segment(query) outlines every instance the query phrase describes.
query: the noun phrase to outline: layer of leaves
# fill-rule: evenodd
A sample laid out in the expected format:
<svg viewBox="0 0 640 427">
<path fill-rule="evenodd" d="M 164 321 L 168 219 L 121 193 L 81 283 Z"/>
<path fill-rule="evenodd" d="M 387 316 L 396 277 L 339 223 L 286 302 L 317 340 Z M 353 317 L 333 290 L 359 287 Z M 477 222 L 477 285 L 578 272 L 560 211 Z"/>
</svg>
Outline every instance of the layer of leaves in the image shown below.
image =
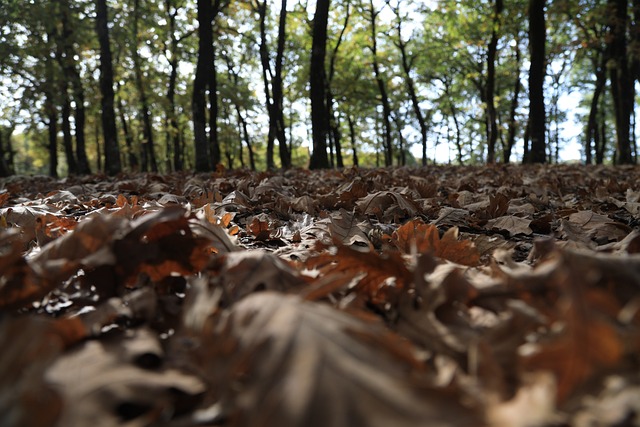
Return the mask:
<svg viewBox="0 0 640 427">
<path fill-rule="evenodd" d="M 14 177 L 2 182 L 0 193 L 0 341 L 4 350 L 0 362 L 0 424 L 9 426 L 90 425 L 366 426 L 377 425 L 622 425 L 637 420 L 640 383 L 640 245 L 637 168 L 495 166 L 480 168 L 444 167 L 269 173 L 219 170 L 215 173 L 74 178 L 65 180 Z"/>
</svg>

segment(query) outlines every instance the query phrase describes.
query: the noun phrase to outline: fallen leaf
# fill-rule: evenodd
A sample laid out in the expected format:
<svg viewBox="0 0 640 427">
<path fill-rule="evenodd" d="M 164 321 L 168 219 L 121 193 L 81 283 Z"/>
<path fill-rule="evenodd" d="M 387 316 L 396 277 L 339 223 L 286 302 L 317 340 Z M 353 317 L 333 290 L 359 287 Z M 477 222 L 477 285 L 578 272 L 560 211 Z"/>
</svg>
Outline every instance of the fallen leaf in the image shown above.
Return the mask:
<svg viewBox="0 0 640 427">
<path fill-rule="evenodd" d="M 428 225 L 420 220 L 411 220 L 400 227 L 392 234 L 392 243 L 404 253 L 409 254 L 416 252 L 419 253 L 432 253 L 437 257 L 463 265 L 474 266 L 478 264 L 480 256 L 473 242 L 468 240 L 458 240 L 458 231 L 457 227 L 453 227 L 446 231 L 440 239 L 439 231 L 435 225 Z"/>
</svg>

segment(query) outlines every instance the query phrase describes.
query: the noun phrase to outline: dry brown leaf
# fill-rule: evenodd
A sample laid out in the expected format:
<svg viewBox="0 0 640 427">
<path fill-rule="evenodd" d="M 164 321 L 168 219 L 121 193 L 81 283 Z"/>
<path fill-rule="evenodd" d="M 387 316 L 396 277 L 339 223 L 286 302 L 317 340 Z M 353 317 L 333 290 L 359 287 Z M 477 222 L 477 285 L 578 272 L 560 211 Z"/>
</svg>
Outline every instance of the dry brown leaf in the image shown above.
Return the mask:
<svg viewBox="0 0 640 427">
<path fill-rule="evenodd" d="M 420 220 L 411 220 L 400 227 L 392 234 L 392 243 L 406 254 L 416 253 L 431 253 L 437 257 L 463 265 L 474 266 L 478 265 L 480 256 L 473 242 L 468 240 L 458 240 L 458 231 L 457 227 L 453 227 L 446 231 L 440 239 L 439 231 L 435 225 L 428 225 Z"/>
<path fill-rule="evenodd" d="M 57 360 L 47 371 L 46 378 L 61 394 L 66 402 L 58 425 L 108 427 L 125 424 L 135 426 L 152 425 L 167 421 L 167 416 L 174 417 L 182 411 L 199 403 L 198 396 L 205 392 L 205 384 L 195 377 L 163 365 L 165 356 L 157 336 L 150 329 L 135 329 L 100 340 L 88 341 L 68 352 Z"/>
<path fill-rule="evenodd" d="M 531 235 L 534 231 L 530 228 L 531 220 L 510 215 L 500 217 L 490 220 L 487 224 L 487 228 L 507 231 L 511 237 L 520 234 L 527 235 Z"/>
<path fill-rule="evenodd" d="M 398 290 L 407 286 L 412 280 L 411 272 L 407 269 L 401 256 L 395 253 L 389 253 L 382 256 L 372 252 L 364 252 L 345 246 L 338 246 L 335 254 L 325 253 L 309 258 L 305 263 L 306 268 L 311 270 L 318 269 L 320 277 L 330 273 L 343 273 L 353 278 L 351 286 L 359 293 L 375 304 L 380 304 L 384 306 L 387 302 L 394 301 Z"/>
<path fill-rule="evenodd" d="M 211 319 L 199 337 L 207 343 L 197 358 L 206 358 L 207 378 L 218 395 L 226 417 L 235 426 L 305 426 L 309 427 L 396 426 L 431 426 L 482 425 L 481 415 L 458 403 L 446 389 L 418 388 L 409 375 L 416 365 L 409 346 L 378 323 L 371 323 L 324 305 L 270 292 L 265 292 L 249 296 Z"/>
</svg>

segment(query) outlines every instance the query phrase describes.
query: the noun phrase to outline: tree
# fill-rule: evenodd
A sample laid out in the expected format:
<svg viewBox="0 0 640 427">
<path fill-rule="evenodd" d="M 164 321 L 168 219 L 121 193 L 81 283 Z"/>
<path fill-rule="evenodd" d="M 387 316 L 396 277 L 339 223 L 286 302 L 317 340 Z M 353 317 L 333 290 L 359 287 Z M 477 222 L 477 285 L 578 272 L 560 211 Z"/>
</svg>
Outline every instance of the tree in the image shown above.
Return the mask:
<svg viewBox="0 0 640 427">
<path fill-rule="evenodd" d="M 630 164 L 634 162 L 631 149 L 630 128 L 631 118 L 634 102 L 634 87 L 629 68 L 629 58 L 627 52 L 627 48 L 628 4 L 627 0 L 609 0 L 609 25 L 610 31 L 609 40 L 609 47 L 612 54 L 613 64 L 610 68 L 611 91 L 614 103 L 616 134 L 616 163 L 621 164 Z"/>
<path fill-rule="evenodd" d="M 329 112 L 326 103 L 325 83 L 326 79 L 325 64 L 328 19 L 330 4 L 330 0 L 317 0 L 313 23 L 311 62 L 310 67 L 310 91 L 313 149 L 310 161 L 309 168 L 314 169 L 329 168 L 329 161 L 327 153 L 327 144 L 329 117 L 328 119 Z"/>
<path fill-rule="evenodd" d="M 529 74 L 529 96 L 530 106 L 529 123 L 531 143 L 531 147 L 529 153 L 529 157 L 524 160 L 528 163 L 546 163 L 546 117 L 544 99 L 544 80 L 546 63 L 545 54 L 546 37 L 545 6 L 545 0 L 529 0 L 529 39 L 531 62 Z"/>
<path fill-rule="evenodd" d="M 391 166 L 393 159 L 393 142 L 391 134 L 391 108 L 389 98 L 387 92 L 386 81 L 381 72 L 378 55 L 378 47 L 377 38 L 378 34 L 377 27 L 377 18 L 381 11 L 375 9 L 373 0 L 369 0 L 369 19 L 371 42 L 370 48 L 372 56 L 372 64 L 374 75 L 378 88 L 380 96 L 380 101 L 382 105 L 382 119 L 384 136 L 383 143 L 385 166 Z"/>
<path fill-rule="evenodd" d="M 494 7 L 494 12 L 492 20 L 492 31 L 490 40 L 487 51 L 487 76 L 486 91 L 487 109 L 488 131 L 487 154 L 487 163 L 495 163 L 495 148 L 498 138 L 498 134 L 497 113 L 495 103 L 495 88 L 496 72 L 495 67 L 498 41 L 500 36 L 501 15 L 503 10 L 503 0 L 495 0 Z"/>
<path fill-rule="evenodd" d="M 283 79 L 282 75 L 286 34 L 287 0 L 282 0 L 280 9 L 275 64 L 271 67 L 271 56 L 269 52 L 266 21 L 268 12 L 267 1 L 261 1 L 257 0 L 255 6 L 259 16 L 260 38 L 259 50 L 262 68 L 262 73 L 266 103 L 266 107 L 269 118 L 269 128 L 267 140 L 267 168 L 272 170 L 275 166 L 274 159 L 274 142 L 276 138 L 279 143 L 279 155 L 282 168 L 289 168 L 291 164 L 291 154 L 287 145 L 285 129 L 284 110 Z"/>
<path fill-rule="evenodd" d="M 100 88 L 102 96 L 101 106 L 102 110 L 102 124 L 104 143 L 104 169 L 110 175 L 115 175 L 121 171 L 121 164 L 116 126 L 114 104 L 113 73 L 113 68 L 109 36 L 108 19 L 108 13 L 106 0 L 96 0 L 96 25 L 98 38 L 100 46 Z"/>
<path fill-rule="evenodd" d="M 198 34 L 199 38 L 198 45 L 198 55 L 193 90 L 192 106 L 195 146 L 195 166 L 197 171 L 209 171 L 220 162 L 221 158 L 218 140 L 217 119 L 218 114 L 217 95 L 217 81 L 215 65 L 215 51 L 213 37 L 213 21 L 220 8 L 220 0 L 216 0 L 214 4 L 209 0 L 198 0 L 197 5 Z M 209 104 L 209 119 L 207 123 L 207 91 Z M 207 135 L 207 124 L 209 128 Z"/>
<path fill-rule="evenodd" d="M 143 135 L 141 155 L 141 168 L 143 172 L 147 172 L 150 166 L 151 171 L 157 172 L 158 170 L 155 152 L 155 147 L 151 113 L 146 88 L 146 83 L 143 76 L 142 63 L 139 51 L 139 22 L 141 13 L 140 0 L 134 0 L 132 34 L 131 53 L 133 64 L 136 87 L 139 95 L 139 113 L 142 119 L 143 125 Z"/>
<path fill-rule="evenodd" d="M 401 53 L 402 67 L 406 88 L 410 98 L 413 111 L 419 124 L 422 149 L 422 165 L 426 167 L 427 161 L 427 133 L 428 131 L 427 120 L 422 110 L 416 91 L 414 79 L 411 74 L 415 57 L 410 57 L 407 48 L 407 43 L 403 39 L 403 34 L 402 25 L 404 18 L 401 14 L 399 5 L 394 10 L 396 17 L 396 23 L 397 39 L 394 43 Z M 503 0 L 495 0 L 500 2 Z"/>
<path fill-rule="evenodd" d="M 91 173 L 86 150 L 85 133 L 86 114 L 85 109 L 85 90 L 82 77 L 79 70 L 80 66 L 77 53 L 74 45 L 82 35 L 78 33 L 79 21 L 73 13 L 69 0 L 64 0 L 57 3 L 60 21 L 57 37 L 58 48 L 57 57 L 63 72 L 63 78 L 71 87 L 71 94 L 75 105 L 74 112 L 75 138 L 75 154 L 72 150 L 67 156 L 72 159 L 68 169 L 80 174 L 87 174 Z M 63 120 L 69 118 L 68 114 L 63 114 Z"/>
</svg>

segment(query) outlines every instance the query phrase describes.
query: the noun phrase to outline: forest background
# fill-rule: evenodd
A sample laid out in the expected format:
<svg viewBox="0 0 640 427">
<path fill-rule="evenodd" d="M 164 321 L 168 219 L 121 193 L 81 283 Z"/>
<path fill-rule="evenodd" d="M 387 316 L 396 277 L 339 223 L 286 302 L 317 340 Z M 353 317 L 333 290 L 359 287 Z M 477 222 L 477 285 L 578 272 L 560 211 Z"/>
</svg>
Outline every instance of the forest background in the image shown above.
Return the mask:
<svg viewBox="0 0 640 427">
<path fill-rule="evenodd" d="M 586 163 L 635 163 L 637 158 L 635 123 L 635 84 L 640 78 L 640 2 L 619 0 L 487 0 L 387 0 L 300 1 L 158 0 L 3 0 L 0 9 L 0 175 L 42 173 L 55 176 L 90 172 L 212 170 L 220 163 L 227 168 L 266 169 L 300 167 L 384 166 L 427 163 L 560 162 L 562 149 L 569 147 Z"/>
</svg>

